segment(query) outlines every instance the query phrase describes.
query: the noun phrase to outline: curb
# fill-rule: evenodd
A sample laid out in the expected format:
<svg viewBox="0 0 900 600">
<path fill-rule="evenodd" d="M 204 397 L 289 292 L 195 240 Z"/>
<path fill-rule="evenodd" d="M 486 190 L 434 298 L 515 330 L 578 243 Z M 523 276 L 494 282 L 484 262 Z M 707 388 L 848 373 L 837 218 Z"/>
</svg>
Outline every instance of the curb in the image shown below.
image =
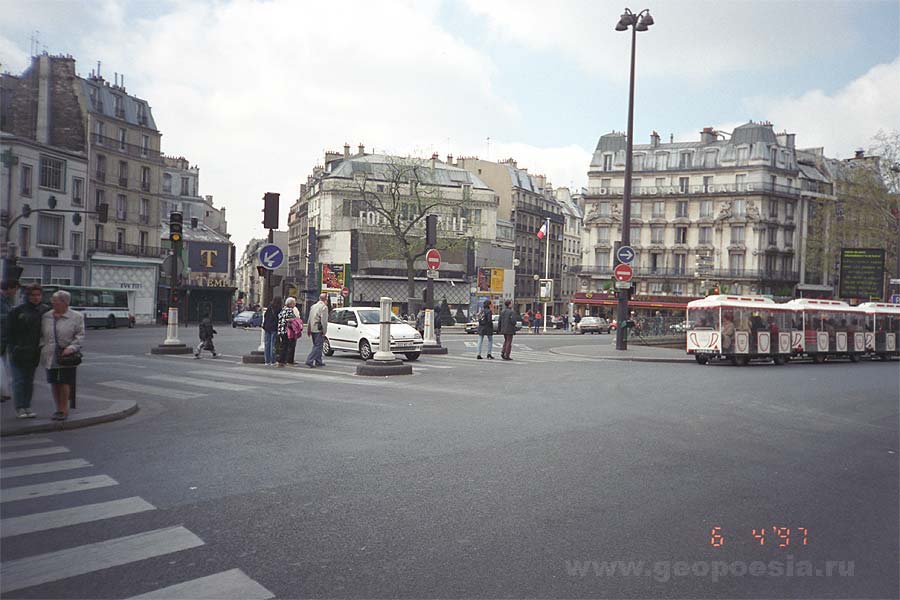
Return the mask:
<svg viewBox="0 0 900 600">
<path fill-rule="evenodd" d="M 136 401 L 128 400 L 122 400 L 114 403 L 111 408 L 104 411 L 93 411 L 84 413 L 78 418 L 60 422 L 50 422 L 24 426 L 20 428 L 4 430 L 0 431 L 0 437 L 9 437 L 46 432 L 55 432 L 86 427 L 102 423 L 111 422 L 124 419 L 138 412 L 139 406 Z"/>
<path fill-rule="evenodd" d="M 677 358 L 673 357 L 669 358 L 649 357 L 625 356 L 620 357 L 612 356 L 605 356 L 593 357 L 563 352 L 550 348 L 549 353 L 554 354 L 579 358 L 587 358 L 595 360 L 602 360 L 632 362 L 659 363 L 681 364 L 684 363 L 694 363 L 695 361 L 690 358 Z"/>
</svg>

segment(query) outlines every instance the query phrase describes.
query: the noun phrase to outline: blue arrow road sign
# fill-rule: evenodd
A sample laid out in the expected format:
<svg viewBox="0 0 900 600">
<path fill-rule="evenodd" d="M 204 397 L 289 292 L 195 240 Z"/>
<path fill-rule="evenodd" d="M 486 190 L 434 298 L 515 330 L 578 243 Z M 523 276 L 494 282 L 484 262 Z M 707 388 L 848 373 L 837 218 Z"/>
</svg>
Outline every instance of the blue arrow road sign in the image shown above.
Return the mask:
<svg viewBox="0 0 900 600">
<path fill-rule="evenodd" d="M 275 270 L 281 265 L 284 260 L 284 253 L 282 249 L 273 244 L 268 244 L 259 249 L 259 257 L 260 261 L 265 268 L 271 270 Z"/>
<path fill-rule="evenodd" d="M 628 246 L 621 246 L 617 251 L 616 256 L 618 261 L 623 264 L 631 264 L 635 257 L 635 253 L 632 247 Z"/>
</svg>

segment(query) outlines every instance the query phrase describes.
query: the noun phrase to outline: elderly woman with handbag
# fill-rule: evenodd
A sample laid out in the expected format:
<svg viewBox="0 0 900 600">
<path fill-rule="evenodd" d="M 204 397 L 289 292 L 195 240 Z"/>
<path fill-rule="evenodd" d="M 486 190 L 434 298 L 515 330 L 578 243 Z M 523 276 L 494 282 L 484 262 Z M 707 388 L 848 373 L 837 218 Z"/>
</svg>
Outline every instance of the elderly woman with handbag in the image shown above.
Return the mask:
<svg viewBox="0 0 900 600">
<path fill-rule="evenodd" d="M 64 421 L 68 415 L 68 402 L 70 394 L 70 386 L 75 383 L 76 368 L 82 361 L 81 348 L 84 337 L 84 316 L 80 313 L 73 311 L 69 308 L 71 297 L 67 291 L 59 290 L 53 294 L 51 300 L 52 310 L 46 312 L 42 317 L 41 356 L 41 363 L 47 370 L 47 380 L 51 385 L 57 410 L 52 417 L 53 420 Z"/>
</svg>

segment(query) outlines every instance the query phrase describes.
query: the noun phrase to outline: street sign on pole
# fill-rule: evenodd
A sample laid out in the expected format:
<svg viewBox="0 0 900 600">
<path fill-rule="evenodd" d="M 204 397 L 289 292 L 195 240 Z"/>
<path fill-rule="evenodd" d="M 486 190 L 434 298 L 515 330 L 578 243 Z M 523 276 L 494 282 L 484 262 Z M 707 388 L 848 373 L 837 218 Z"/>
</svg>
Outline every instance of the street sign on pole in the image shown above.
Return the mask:
<svg viewBox="0 0 900 600">
<path fill-rule="evenodd" d="M 426 273 L 427 277 L 431 279 L 435 279 L 439 277 L 439 271 L 431 269 L 429 269 Z"/>
<path fill-rule="evenodd" d="M 616 255 L 617 260 L 621 263 L 630 265 L 633 261 L 635 257 L 635 253 L 632 247 L 626 245 L 618 248 Z"/>
<path fill-rule="evenodd" d="M 427 266 L 429 270 L 439 270 L 441 263 L 441 257 L 440 252 L 436 249 L 432 248 L 427 251 L 425 257 Z"/>
<path fill-rule="evenodd" d="M 632 285 L 631 281 L 616 281 L 615 284 L 615 288 L 618 289 L 630 289 Z"/>
<path fill-rule="evenodd" d="M 889 280 L 889 284 L 892 285 L 900 285 L 900 278 L 892 278 Z"/>
<path fill-rule="evenodd" d="M 900 304 L 900 294 L 892 294 L 890 298 L 890 303 L 899 304 Z"/>
<path fill-rule="evenodd" d="M 261 263 L 266 269 L 273 270 L 278 269 L 284 261 L 285 256 L 283 250 L 276 245 L 272 244 L 268 244 L 260 248 L 258 256 Z"/>
<path fill-rule="evenodd" d="M 625 264 L 620 264 L 615 267 L 614 272 L 614 276 L 616 281 L 623 282 L 628 282 L 632 280 L 633 274 L 633 269 L 629 265 Z"/>
</svg>

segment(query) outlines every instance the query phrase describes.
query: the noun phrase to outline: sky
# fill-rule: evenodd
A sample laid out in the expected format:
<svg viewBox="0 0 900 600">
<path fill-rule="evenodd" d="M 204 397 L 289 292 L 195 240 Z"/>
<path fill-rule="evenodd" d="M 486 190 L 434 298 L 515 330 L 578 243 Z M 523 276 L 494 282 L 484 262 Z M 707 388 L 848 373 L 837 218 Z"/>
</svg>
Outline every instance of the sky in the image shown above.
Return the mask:
<svg viewBox="0 0 900 600">
<path fill-rule="evenodd" d="M 333 2 L 305 0 L 131 0 L 0 0 L 0 70 L 18 74 L 26 68 L 37 36 L 39 51 L 75 56 L 77 72 L 86 77 L 100 60 L 105 78 L 124 73 L 128 92 L 149 101 L 167 155 L 184 156 L 200 168 L 200 192 L 228 209 L 228 226 L 239 253 L 251 238 L 264 236 L 260 218 L 264 192 L 281 193 L 281 223 L 315 165 L 322 164 L 325 151 L 365 145 L 366 150 L 429 157 L 433 152 L 495 160 L 514 158 L 532 173 L 545 173 L 554 186 L 585 187 L 591 154 L 601 134 L 626 130 L 631 34 L 614 31 L 624 4 L 609 0 L 348 0 Z M 716 0 L 659 0 L 629 7 L 650 10 L 656 23 L 636 39 L 635 143 L 648 143 L 652 129 L 677 141 L 697 140 L 703 126 L 728 131 L 748 120 L 773 122 L 775 130 L 795 133 L 798 147 L 824 147 L 827 156 L 842 158 L 869 147 L 878 131 L 900 130 L 900 0 Z"/>
</svg>

